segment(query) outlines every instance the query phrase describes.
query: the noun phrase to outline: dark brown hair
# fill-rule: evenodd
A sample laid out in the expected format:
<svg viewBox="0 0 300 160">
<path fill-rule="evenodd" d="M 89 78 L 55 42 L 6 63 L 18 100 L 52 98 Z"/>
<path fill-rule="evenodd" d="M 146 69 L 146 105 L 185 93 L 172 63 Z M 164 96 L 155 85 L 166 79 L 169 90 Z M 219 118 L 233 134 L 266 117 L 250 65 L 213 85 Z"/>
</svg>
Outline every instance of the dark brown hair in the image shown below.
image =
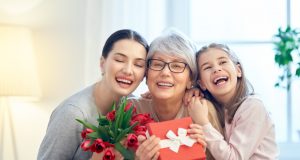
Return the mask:
<svg viewBox="0 0 300 160">
<path fill-rule="evenodd" d="M 119 30 L 110 35 L 108 39 L 106 41 L 103 48 L 102 52 L 102 56 L 105 58 L 107 58 L 108 55 L 111 50 L 112 50 L 113 46 L 117 41 L 125 39 L 131 39 L 139 43 L 146 49 L 146 53 L 148 52 L 149 48 L 149 46 L 147 42 L 140 34 L 133 30 L 127 29 L 121 29 L 123 30 Z"/>
</svg>

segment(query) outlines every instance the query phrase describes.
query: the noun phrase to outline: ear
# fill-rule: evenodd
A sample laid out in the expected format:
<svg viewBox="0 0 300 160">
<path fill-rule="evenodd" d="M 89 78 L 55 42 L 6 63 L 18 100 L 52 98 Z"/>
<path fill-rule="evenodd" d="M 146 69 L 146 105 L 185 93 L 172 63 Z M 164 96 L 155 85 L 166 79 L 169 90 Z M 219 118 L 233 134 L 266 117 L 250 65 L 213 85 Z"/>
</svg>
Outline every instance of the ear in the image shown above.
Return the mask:
<svg viewBox="0 0 300 160">
<path fill-rule="evenodd" d="M 193 85 L 192 80 L 189 80 L 187 84 L 187 87 L 185 88 L 190 89 L 194 86 Z"/>
<path fill-rule="evenodd" d="M 237 77 L 240 78 L 242 77 L 242 74 L 241 65 L 239 64 L 236 65 Z"/>
<path fill-rule="evenodd" d="M 105 58 L 102 56 L 100 59 L 100 65 L 101 73 L 104 73 L 105 71 Z"/>
<path fill-rule="evenodd" d="M 207 90 L 207 89 L 201 80 L 197 80 L 197 83 L 203 91 Z"/>
</svg>

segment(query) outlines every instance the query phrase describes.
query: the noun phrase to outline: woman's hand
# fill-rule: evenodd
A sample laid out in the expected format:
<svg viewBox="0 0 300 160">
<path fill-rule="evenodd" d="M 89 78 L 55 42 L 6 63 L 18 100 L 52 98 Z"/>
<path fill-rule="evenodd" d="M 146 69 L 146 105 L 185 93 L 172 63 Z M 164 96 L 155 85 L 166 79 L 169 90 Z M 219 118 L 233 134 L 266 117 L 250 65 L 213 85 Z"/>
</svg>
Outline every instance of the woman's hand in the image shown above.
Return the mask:
<svg viewBox="0 0 300 160">
<path fill-rule="evenodd" d="M 192 89 L 187 89 L 183 98 L 183 102 L 185 106 L 188 106 L 189 102 L 191 101 L 192 97 L 196 96 L 197 97 L 201 96 L 202 97 L 204 96 L 201 92 L 199 88 L 190 88 Z"/>
<path fill-rule="evenodd" d="M 200 125 L 204 125 L 209 123 L 208 114 L 208 109 L 207 100 L 198 96 L 193 96 L 195 97 L 192 97 L 190 102 L 188 106 L 189 115 L 191 116 L 194 122 Z"/>
<path fill-rule="evenodd" d="M 136 151 L 136 160 L 157 160 L 159 156 L 159 152 L 160 147 L 159 142 L 161 140 L 153 135 L 147 139 L 143 136 L 138 136 L 138 140 L 140 144 L 139 145 L 138 149 Z"/>
<path fill-rule="evenodd" d="M 205 140 L 204 132 L 202 126 L 201 126 L 197 124 L 190 124 L 190 129 L 188 129 L 188 133 L 189 133 L 191 138 L 194 139 L 203 146 L 204 149 L 206 149 L 207 144 Z"/>
<path fill-rule="evenodd" d="M 142 98 L 148 99 L 152 99 L 152 96 L 150 92 L 148 91 L 142 94 L 141 95 Z"/>
<path fill-rule="evenodd" d="M 106 151 L 103 151 L 100 153 L 93 152 L 92 157 L 91 156 L 90 160 L 100 160 L 101 159 L 102 160 L 104 155 L 104 152 Z M 124 160 L 124 158 L 121 153 L 113 148 L 111 148 L 115 155 L 115 160 Z"/>
</svg>

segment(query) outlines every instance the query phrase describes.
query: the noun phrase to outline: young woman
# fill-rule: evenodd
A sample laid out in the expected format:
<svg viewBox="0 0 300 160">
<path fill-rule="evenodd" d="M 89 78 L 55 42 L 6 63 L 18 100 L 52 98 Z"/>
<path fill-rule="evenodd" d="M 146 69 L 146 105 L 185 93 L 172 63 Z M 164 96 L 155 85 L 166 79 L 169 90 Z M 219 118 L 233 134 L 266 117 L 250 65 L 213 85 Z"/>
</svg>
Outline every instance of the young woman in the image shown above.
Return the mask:
<svg viewBox="0 0 300 160">
<path fill-rule="evenodd" d="M 57 159 L 55 160 L 88 159 L 92 156 L 92 153 L 83 151 L 80 146 L 82 139 L 80 134 L 84 127 L 74 119 L 80 119 L 85 120 L 96 125 L 98 114 L 106 115 L 114 101 L 118 101 L 122 96 L 126 96 L 133 92 L 143 79 L 145 74 L 146 63 L 145 61 L 148 50 L 148 45 L 144 38 L 134 31 L 125 29 L 117 31 L 108 38 L 102 50 L 102 56 L 100 60 L 100 66 L 102 74 L 102 79 L 98 82 L 77 93 L 64 101 L 54 110 L 50 118 L 46 134 L 40 147 L 37 159 L 42 160 Z"/>
<path fill-rule="evenodd" d="M 220 44 L 211 44 L 208 46 L 203 48 L 197 52 L 196 56 L 199 73 L 198 80 L 201 89 L 204 93 L 205 97 L 212 101 L 215 105 L 218 111 L 222 126 L 224 127 L 224 136 L 214 129 L 208 119 L 206 100 L 197 97 L 193 97 L 189 105 L 194 114 L 199 115 L 196 121 L 203 126 L 207 147 L 213 155 L 215 159 L 230 160 L 249 160 L 247 159 L 256 160 L 269 159 L 271 160 L 278 159 L 278 153 L 277 145 L 275 141 L 275 135 L 274 126 L 268 113 L 265 108 L 263 103 L 257 96 L 253 95 L 253 89 L 246 79 L 241 62 L 239 60 L 236 56 L 227 46 Z"/>
</svg>

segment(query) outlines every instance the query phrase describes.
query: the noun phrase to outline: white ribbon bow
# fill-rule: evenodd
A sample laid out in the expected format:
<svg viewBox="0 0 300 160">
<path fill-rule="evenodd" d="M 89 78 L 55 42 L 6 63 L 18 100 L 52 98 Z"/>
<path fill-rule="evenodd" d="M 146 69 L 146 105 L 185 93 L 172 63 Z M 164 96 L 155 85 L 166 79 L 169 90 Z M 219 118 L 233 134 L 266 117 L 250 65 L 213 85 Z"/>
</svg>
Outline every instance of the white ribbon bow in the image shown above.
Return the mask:
<svg viewBox="0 0 300 160">
<path fill-rule="evenodd" d="M 196 141 L 196 140 L 191 138 L 188 136 L 187 135 L 187 130 L 182 128 L 178 128 L 178 136 L 176 136 L 176 135 L 173 131 L 169 130 L 166 135 L 167 138 L 169 138 L 169 139 L 165 139 L 160 141 L 160 147 L 163 148 L 168 148 L 173 151 L 177 153 L 178 153 L 180 146 L 181 145 L 185 145 L 191 148 Z"/>
</svg>

